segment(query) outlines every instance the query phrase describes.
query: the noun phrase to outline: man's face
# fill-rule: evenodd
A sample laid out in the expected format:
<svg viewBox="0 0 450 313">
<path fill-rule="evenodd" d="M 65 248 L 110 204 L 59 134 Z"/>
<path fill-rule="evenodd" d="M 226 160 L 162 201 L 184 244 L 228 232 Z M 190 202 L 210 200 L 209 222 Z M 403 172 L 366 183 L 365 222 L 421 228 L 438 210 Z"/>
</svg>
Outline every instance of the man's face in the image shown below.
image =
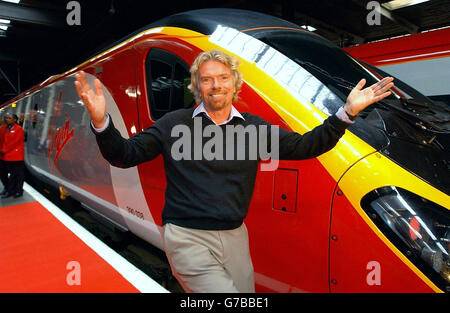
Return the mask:
<svg viewBox="0 0 450 313">
<path fill-rule="evenodd" d="M 14 117 L 10 115 L 6 115 L 4 118 L 5 122 L 9 125 L 14 124 L 15 122 L 15 121 Z"/>
<path fill-rule="evenodd" d="M 230 69 L 222 63 L 218 61 L 211 60 L 202 64 L 199 68 L 198 73 L 200 88 L 204 105 L 209 110 L 213 111 L 220 110 L 228 106 L 231 106 L 232 101 L 235 90 L 232 74 Z"/>
</svg>

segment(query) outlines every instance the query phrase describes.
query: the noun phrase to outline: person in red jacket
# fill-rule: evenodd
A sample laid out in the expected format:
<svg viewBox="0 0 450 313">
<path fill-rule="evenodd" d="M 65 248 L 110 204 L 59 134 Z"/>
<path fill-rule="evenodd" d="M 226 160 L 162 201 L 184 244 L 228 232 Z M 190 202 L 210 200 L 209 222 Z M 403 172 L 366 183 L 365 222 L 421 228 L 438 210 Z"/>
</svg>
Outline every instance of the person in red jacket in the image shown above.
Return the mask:
<svg viewBox="0 0 450 313">
<path fill-rule="evenodd" d="M 8 171 L 6 166 L 6 162 L 3 160 L 3 156 L 4 155 L 0 154 L 0 180 L 3 185 L 3 190 L 0 194 L 1 195 L 2 195 L 6 194 L 7 190 L 8 175 Z M 0 121 L 1 125 L 0 126 L 0 150 L 3 144 L 5 133 L 7 132 L 8 128 L 6 123 L 3 118 Z"/>
<path fill-rule="evenodd" d="M 22 196 L 23 192 L 24 174 L 24 132 L 21 126 L 17 122 L 19 117 L 15 114 L 7 113 L 4 118 L 7 125 L 7 130 L 4 136 L 0 152 L 7 166 L 10 176 L 8 180 L 6 193 L 1 198 L 6 198 L 12 196 L 16 198 Z"/>
</svg>

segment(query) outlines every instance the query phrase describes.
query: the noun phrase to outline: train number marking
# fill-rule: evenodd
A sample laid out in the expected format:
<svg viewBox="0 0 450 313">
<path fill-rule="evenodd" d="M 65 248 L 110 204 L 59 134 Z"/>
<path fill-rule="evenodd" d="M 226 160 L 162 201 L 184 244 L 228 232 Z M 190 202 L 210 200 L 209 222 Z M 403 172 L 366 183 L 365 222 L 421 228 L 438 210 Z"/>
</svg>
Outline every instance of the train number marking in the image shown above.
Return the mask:
<svg viewBox="0 0 450 313">
<path fill-rule="evenodd" d="M 128 213 L 129 213 L 143 220 L 144 220 L 144 214 L 140 211 L 134 209 L 127 206 L 126 208 L 127 208 Z"/>
</svg>

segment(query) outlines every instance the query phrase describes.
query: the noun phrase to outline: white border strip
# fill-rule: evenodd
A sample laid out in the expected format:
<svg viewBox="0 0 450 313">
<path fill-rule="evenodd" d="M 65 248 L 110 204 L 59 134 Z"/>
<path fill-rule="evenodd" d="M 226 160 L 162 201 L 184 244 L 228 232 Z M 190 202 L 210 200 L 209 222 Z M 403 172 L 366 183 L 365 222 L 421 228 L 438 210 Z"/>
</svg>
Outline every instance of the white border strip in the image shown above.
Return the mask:
<svg viewBox="0 0 450 313">
<path fill-rule="evenodd" d="M 168 293 L 169 291 L 164 288 L 113 250 L 85 229 L 51 202 L 43 196 L 27 183 L 24 183 L 23 189 L 41 204 L 64 225 L 85 243 L 124 277 L 128 281 L 141 292 L 146 293 Z"/>
<path fill-rule="evenodd" d="M 443 54 L 446 54 L 450 52 L 450 50 L 446 50 L 446 51 L 433 52 L 433 53 L 420 54 L 411 56 L 402 57 L 390 59 L 384 59 L 376 62 L 382 62 L 399 61 L 414 58 L 422 57 L 426 57 Z M 423 60 L 415 60 L 418 61 L 425 61 Z"/>
</svg>

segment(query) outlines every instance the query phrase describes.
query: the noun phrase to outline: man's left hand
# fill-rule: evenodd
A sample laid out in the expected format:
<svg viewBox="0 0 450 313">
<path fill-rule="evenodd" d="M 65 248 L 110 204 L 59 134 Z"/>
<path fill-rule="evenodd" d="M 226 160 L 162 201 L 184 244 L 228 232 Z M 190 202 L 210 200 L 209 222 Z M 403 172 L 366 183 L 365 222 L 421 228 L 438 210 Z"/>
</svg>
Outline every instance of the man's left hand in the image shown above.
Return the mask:
<svg viewBox="0 0 450 313">
<path fill-rule="evenodd" d="M 369 87 L 362 89 L 366 83 L 366 79 L 362 79 L 352 90 L 347 98 L 344 108 L 348 114 L 352 116 L 356 116 L 360 112 L 373 103 L 377 102 L 383 99 L 392 93 L 388 90 L 394 86 L 393 82 L 394 78 L 390 77 L 386 77 L 374 84 Z"/>
</svg>

